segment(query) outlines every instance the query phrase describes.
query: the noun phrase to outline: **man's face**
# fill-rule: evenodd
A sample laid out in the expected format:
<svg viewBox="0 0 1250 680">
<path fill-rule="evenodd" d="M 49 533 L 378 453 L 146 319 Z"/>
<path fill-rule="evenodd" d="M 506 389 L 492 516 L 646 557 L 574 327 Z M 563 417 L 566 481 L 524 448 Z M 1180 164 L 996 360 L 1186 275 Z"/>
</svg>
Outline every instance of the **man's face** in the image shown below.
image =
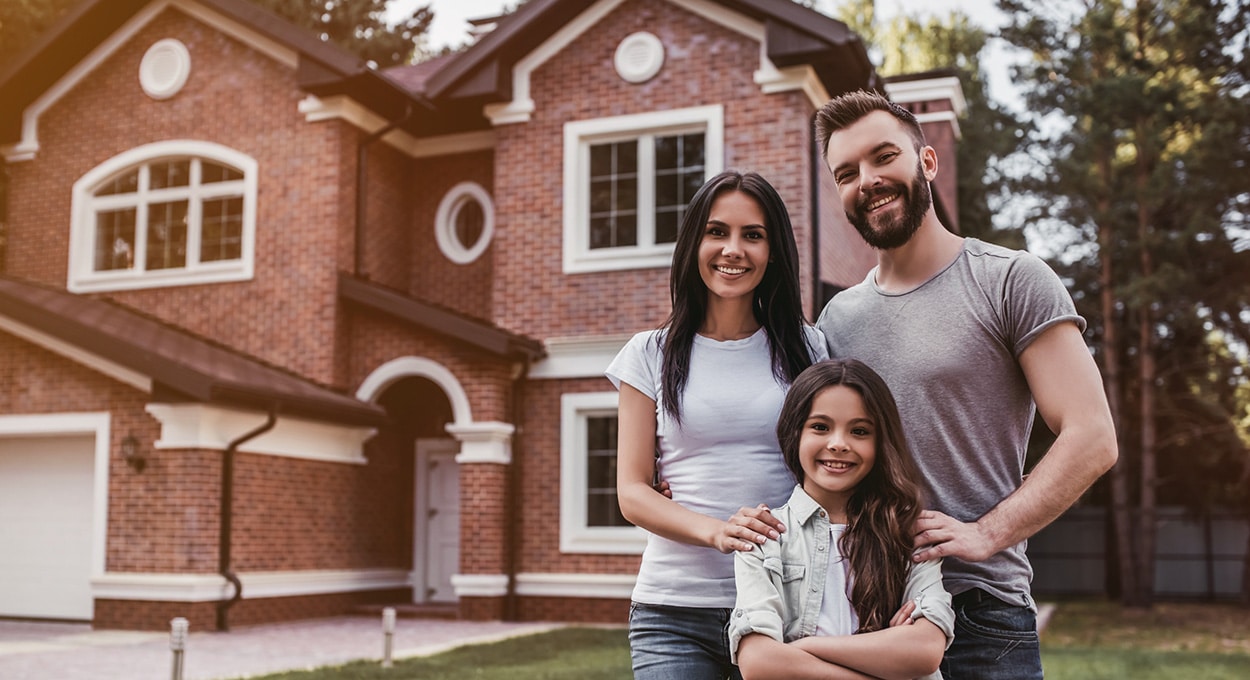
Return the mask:
<svg viewBox="0 0 1250 680">
<path fill-rule="evenodd" d="M 833 173 L 838 192 L 848 219 L 872 248 L 887 250 L 903 246 L 919 228 L 932 203 L 929 182 L 936 170 L 936 161 L 929 146 L 917 154 L 914 142 L 901 123 L 886 111 L 874 111 L 850 126 L 830 135 L 826 159 Z"/>
</svg>

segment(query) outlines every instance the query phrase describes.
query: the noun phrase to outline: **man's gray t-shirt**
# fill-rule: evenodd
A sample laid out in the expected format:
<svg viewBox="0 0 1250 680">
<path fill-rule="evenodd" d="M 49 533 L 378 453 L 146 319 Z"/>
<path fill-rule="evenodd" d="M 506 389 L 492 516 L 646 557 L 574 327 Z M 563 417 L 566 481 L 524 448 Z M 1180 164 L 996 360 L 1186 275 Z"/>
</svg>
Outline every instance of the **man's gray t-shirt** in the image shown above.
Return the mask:
<svg viewBox="0 0 1250 680">
<path fill-rule="evenodd" d="M 1058 276 L 1037 256 L 967 238 L 961 253 L 949 266 L 913 290 L 897 294 L 884 292 L 875 285 L 875 268 L 863 282 L 834 296 L 815 324 L 825 334 L 832 358 L 857 358 L 882 375 L 897 400 L 908 442 L 919 466 L 929 495 L 929 506 L 962 521 L 977 520 L 1020 485 L 1035 405 L 1018 358 L 1027 346 L 1053 325 L 1074 321 L 1083 332 L 1085 325 Z M 945 586 L 954 595 L 978 587 L 1011 604 L 1036 608 L 1030 596 L 1031 570 L 1023 542 L 977 564 L 947 557 L 943 567 Z"/>
</svg>

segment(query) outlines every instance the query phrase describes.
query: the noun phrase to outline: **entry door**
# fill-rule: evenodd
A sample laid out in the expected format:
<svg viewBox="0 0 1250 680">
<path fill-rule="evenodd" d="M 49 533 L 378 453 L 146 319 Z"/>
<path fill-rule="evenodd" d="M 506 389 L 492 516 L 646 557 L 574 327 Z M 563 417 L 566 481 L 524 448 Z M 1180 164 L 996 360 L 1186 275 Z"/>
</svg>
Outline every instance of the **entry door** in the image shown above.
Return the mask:
<svg viewBox="0 0 1250 680">
<path fill-rule="evenodd" d="M 459 449 L 459 442 L 447 439 L 418 440 L 416 448 L 416 529 L 414 563 L 416 578 L 414 584 L 414 602 L 456 602 L 456 597 L 450 579 L 458 571 L 460 536 L 459 474 L 455 456 Z"/>
<path fill-rule="evenodd" d="M 90 620 L 93 616 L 93 602 L 90 584 L 94 495 L 94 438 L 88 436 L 0 438 L 0 616 L 80 620 Z"/>
</svg>

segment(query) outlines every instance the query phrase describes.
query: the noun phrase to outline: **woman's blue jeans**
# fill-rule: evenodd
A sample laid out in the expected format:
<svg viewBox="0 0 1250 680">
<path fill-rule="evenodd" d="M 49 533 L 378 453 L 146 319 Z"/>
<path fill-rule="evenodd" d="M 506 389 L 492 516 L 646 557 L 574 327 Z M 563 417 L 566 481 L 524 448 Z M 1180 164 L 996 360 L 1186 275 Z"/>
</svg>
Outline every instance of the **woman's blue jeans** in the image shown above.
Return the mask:
<svg viewBox="0 0 1250 680">
<path fill-rule="evenodd" d="M 731 664 L 728 647 L 727 626 L 731 608 L 698 608 L 652 605 L 633 602 L 630 610 L 629 633 L 634 680 L 742 680 L 738 668 Z"/>
<path fill-rule="evenodd" d="M 1008 604 L 978 589 L 955 595 L 952 602 L 956 617 L 954 641 L 947 650 L 940 667 L 944 680 L 1041 680 L 1043 675 L 1035 613 L 1031 609 Z"/>
</svg>

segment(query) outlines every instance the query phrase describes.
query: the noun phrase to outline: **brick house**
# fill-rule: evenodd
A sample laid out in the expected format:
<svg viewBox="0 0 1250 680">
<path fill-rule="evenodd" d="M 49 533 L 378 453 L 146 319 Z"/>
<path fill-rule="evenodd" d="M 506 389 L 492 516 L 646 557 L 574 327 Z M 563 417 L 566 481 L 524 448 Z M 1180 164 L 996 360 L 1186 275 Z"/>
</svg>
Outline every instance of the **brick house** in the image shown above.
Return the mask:
<svg viewBox="0 0 1250 680">
<path fill-rule="evenodd" d="M 85 0 L 24 56 L 0 68 L 0 146 L 9 183 L 0 285 L 0 588 L 0 616 L 84 620 L 103 628 L 163 628 L 174 615 L 188 617 L 194 629 L 336 614 L 369 602 L 442 605 L 464 618 L 623 621 L 643 539 L 617 512 L 613 487 L 615 393 L 601 371 L 631 333 L 660 324 L 668 312 L 667 269 L 680 210 L 703 179 L 724 168 L 757 169 L 775 184 L 794 215 L 810 317 L 830 292 L 860 279 L 873 259 L 843 218 L 813 147 L 812 114 L 829 96 L 855 88 L 880 87 L 920 111 L 936 142 L 953 146 L 959 94 L 952 77 L 881 82 L 857 36 L 840 23 L 785 0 L 530 0 L 465 51 L 418 65 L 380 71 L 243 0 Z M 937 188 L 940 209 L 954 207 L 954 184 Z"/>
</svg>

